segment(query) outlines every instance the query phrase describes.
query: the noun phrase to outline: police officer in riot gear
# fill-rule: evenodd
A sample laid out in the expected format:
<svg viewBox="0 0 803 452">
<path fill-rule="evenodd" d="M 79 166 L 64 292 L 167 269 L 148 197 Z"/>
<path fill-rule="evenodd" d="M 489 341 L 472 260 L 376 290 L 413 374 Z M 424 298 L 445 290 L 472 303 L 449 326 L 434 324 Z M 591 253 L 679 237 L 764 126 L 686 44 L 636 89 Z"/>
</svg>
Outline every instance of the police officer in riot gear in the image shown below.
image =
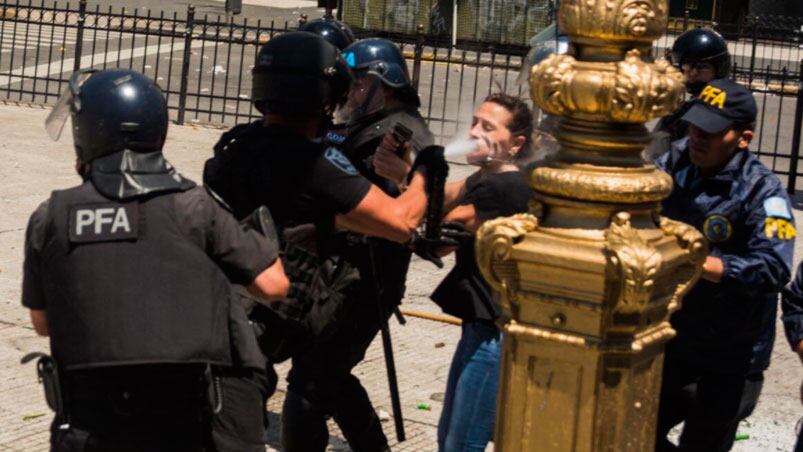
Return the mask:
<svg viewBox="0 0 803 452">
<path fill-rule="evenodd" d="M 331 17 L 326 17 L 302 23 L 299 27 L 299 31 L 311 32 L 319 35 L 339 49 L 343 50 L 352 44 L 355 40 L 354 34 L 348 25 Z"/>
<path fill-rule="evenodd" d="M 341 147 L 362 174 L 391 196 L 398 197 L 404 188 L 405 174 L 400 172 L 388 178 L 379 175 L 389 164 L 387 156 L 400 155 L 410 166 L 413 154 L 433 143 L 434 139 L 419 111 L 420 101 L 417 93 L 411 82 L 406 62 L 398 46 L 385 39 L 373 38 L 358 41 L 347 48 L 342 54 L 354 73 L 354 80 L 347 102 L 336 114 L 336 129 L 328 135 L 331 140 L 342 141 Z M 381 331 L 393 405 L 397 436 L 401 441 L 404 436 L 399 397 L 394 375 L 395 369 L 388 325 L 388 320 L 392 312 L 397 311 L 404 296 L 406 279 L 411 257 L 411 249 L 383 239 L 360 237 L 350 234 L 346 239 L 344 257 L 360 270 L 362 289 L 354 293 L 356 300 L 363 308 L 359 311 L 358 334 L 354 334 L 351 342 L 343 345 L 340 360 L 341 365 L 328 372 L 347 374 L 352 385 L 351 369 L 361 360 L 374 337 Z M 355 397 L 339 422 L 361 425 L 374 437 L 382 438 L 381 429 L 377 424 L 368 424 L 374 411 L 364 389 L 354 387 Z M 385 149 L 393 152 L 384 156 L 377 149 Z"/>
<path fill-rule="evenodd" d="M 179 174 L 162 156 L 168 121 L 167 106 L 159 86 L 134 70 L 76 71 L 47 121 L 47 131 L 57 140 L 67 119 L 71 116 L 78 171 L 84 182 L 76 187 L 55 191 L 31 216 L 26 234 L 22 302 L 30 310 L 32 323 L 39 334 L 49 335 L 53 359 L 40 354 L 39 375 L 45 378 L 49 405 L 57 411 L 52 431 L 52 451 L 157 451 L 260 450 L 264 431 L 259 384 L 264 364 L 241 305 L 233 302 L 232 282 L 242 284 L 263 301 L 285 296 L 289 283 L 278 258 L 278 244 L 241 225 L 204 189 Z"/>
<path fill-rule="evenodd" d="M 334 133 L 328 135 L 329 140 L 340 146 L 347 155 L 363 173 L 370 176 L 373 172 L 371 157 L 381 143 L 384 136 L 388 134 L 396 124 L 401 124 L 413 132 L 410 142 L 415 152 L 433 144 L 434 139 L 419 111 L 420 101 L 418 94 L 411 82 L 406 62 L 399 48 L 393 42 L 380 38 L 370 38 L 357 41 L 345 49 L 343 55 L 354 75 L 354 80 L 346 104 L 338 110 L 335 116 L 336 128 Z M 382 178 L 371 178 L 375 183 L 386 184 Z"/>
<path fill-rule="evenodd" d="M 282 238 L 282 256 L 292 285 L 286 303 L 273 305 L 272 315 L 298 325 L 298 339 L 289 348 L 268 343 L 266 353 L 276 361 L 292 356 L 293 362 L 282 417 L 282 442 L 284 451 L 323 451 L 328 443 L 327 416 L 334 416 L 353 450 L 383 450 L 388 447 L 381 426 L 360 383 L 349 371 L 361 358 L 348 345 L 370 341 L 376 331 L 366 335 L 360 325 L 365 307 L 352 292 L 362 290 L 362 284 L 351 284 L 358 274 L 340 255 L 339 244 L 335 237 L 336 227 L 420 248 L 422 240 L 415 230 L 426 209 L 425 172 L 446 166 L 441 147 L 430 147 L 420 152 L 407 190 L 395 200 L 365 178 L 338 148 L 322 141 L 334 111 L 345 103 L 353 75 L 337 48 L 319 36 L 308 32 L 292 32 L 276 36 L 260 50 L 253 72 L 253 99 L 264 120 L 236 127 L 222 137 L 204 171 L 204 178 L 233 208 L 236 216 L 243 216 L 255 206 L 266 204 L 274 215 Z M 351 408 L 367 406 L 368 410 L 360 412 L 360 419 L 351 415 Z"/>
<path fill-rule="evenodd" d="M 688 123 L 681 119 L 691 107 L 706 85 L 711 81 L 728 77 L 731 69 L 731 58 L 725 39 L 714 30 L 702 28 L 685 31 L 676 40 L 669 55 L 672 64 L 683 72 L 686 87 L 691 99 L 682 105 L 679 110 L 661 119 L 654 131 L 660 133 L 668 135 L 669 143 L 685 138 L 688 133 Z"/>
<path fill-rule="evenodd" d="M 401 52 L 395 44 L 385 39 L 371 38 L 358 41 L 343 51 L 343 56 L 355 75 L 346 104 L 335 113 L 336 128 L 326 136 L 331 142 L 338 143 L 345 153 L 361 173 L 389 195 L 397 198 L 404 188 L 406 173 L 400 172 L 390 179 L 378 175 L 376 171 L 390 165 L 375 153 L 381 147 L 397 153 L 412 165 L 412 155 L 424 148 L 433 144 L 434 138 L 419 111 L 420 99 L 410 80 L 408 68 Z M 365 246 L 351 247 L 350 257 L 363 274 L 375 274 L 386 294 L 382 297 L 389 304 L 386 312 L 391 312 L 401 301 L 404 295 L 405 281 L 411 255 L 410 250 L 384 240 L 374 240 L 371 244 L 374 249 L 375 259 L 383 262 L 382 269 L 374 269 Z M 405 128 L 410 135 L 408 143 L 400 143 L 396 131 L 398 127 Z"/>
</svg>

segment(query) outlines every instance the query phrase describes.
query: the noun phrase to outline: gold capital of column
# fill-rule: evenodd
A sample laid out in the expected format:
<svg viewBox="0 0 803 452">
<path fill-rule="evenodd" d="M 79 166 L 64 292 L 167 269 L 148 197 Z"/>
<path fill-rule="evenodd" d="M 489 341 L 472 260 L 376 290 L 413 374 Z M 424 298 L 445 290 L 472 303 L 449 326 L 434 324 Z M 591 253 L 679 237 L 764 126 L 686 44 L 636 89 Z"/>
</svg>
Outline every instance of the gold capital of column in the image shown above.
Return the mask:
<svg viewBox="0 0 803 452">
<path fill-rule="evenodd" d="M 641 152 L 651 139 L 643 123 L 674 111 L 683 99 L 682 75 L 664 60 L 651 61 L 651 43 L 665 32 L 667 17 L 666 0 L 562 0 L 559 13 L 560 29 L 571 37 L 570 54 L 551 56 L 533 68 L 530 79 L 532 100 L 545 112 L 562 118 L 558 129 L 559 152 L 531 171 L 530 180 L 536 192 L 531 213 L 487 222 L 477 233 L 477 259 L 484 276 L 498 293 L 503 312 L 500 323 L 505 335 L 496 429 L 496 450 L 511 451 L 643 452 L 653 450 L 664 344 L 675 335 L 667 319 L 699 276 L 708 249 L 702 235 L 692 227 L 660 217 L 660 201 L 671 193 L 672 179 L 642 159 Z"/>
</svg>

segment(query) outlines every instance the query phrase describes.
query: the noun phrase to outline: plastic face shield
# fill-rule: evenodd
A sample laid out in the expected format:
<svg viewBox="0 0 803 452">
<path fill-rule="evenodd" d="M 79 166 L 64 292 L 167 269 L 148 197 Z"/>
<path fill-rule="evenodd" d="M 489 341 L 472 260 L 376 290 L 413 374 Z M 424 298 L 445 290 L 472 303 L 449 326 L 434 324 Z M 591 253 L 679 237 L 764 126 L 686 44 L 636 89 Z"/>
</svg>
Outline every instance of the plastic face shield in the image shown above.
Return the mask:
<svg viewBox="0 0 803 452">
<path fill-rule="evenodd" d="M 335 111 L 334 118 L 335 124 L 344 125 L 354 124 L 367 117 L 384 109 L 385 105 L 385 98 L 381 80 L 377 75 L 366 72 L 355 73 L 352 81 L 347 100 L 344 104 Z"/>
<path fill-rule="evenodd" d="M 533 67 L 541 62 L 553 54 L 566 54 L 569 49 L 569 42 L 567 37 L 559 34 L 556 25 L 553 23 L 530 40 L 530 49 L 527 55 L 522 62 L 522 68 L 517 78 L 516 83 L 520 85 L 527 85 L 529 82 L 530 73 Z"/>
<path fill-rule="evenodd" d="M 80 111 L 80 94 L 81 86 L 98 70 L 92 69 L 83 69 L 73 73 L 69 81 L 68 86 L 63 92 L 45 121 L 45 127 L 48 134 L 55 142 L 60 138 L 67 120 L 71 113 Z"/>
</svg>

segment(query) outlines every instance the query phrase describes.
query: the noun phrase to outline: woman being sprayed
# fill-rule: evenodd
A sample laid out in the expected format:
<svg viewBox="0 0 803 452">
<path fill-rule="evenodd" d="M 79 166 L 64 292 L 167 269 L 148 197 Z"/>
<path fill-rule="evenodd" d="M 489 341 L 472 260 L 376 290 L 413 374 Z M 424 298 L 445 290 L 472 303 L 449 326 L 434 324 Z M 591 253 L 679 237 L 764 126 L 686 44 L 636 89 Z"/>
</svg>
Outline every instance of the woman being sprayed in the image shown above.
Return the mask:
<svg viewBox="0 0 803 452">
<path fill-rule="evenodd" d="M 438 432 L 439 451 L 483 451 L 493 436 L 493 430 L 501 351 L 501 332 L 494 323 L 501 313 L 491 290 L 481 275 L 475 259 L 474 239 L 461 244 L 456 250 L 456 265 L 430 297 L 447 313 L 463 319 L 462 334 L 451 365 Z M 523 164 L 533 159 L 532 131 L 533 117 L 528 106 L 520 99 L 504 94 L 490 94 L 475 111 L 469 136 L 474 143 L 466 161 L 480 169 L 466 179 L 447 184 L 445 191 L 444 221 L 462 222 L 467 230 L 474 232 L 487 220 L 526 212 L 533 193 L 521 168 Z M 401 181 L 405 175 L 405 164 L 389 150 L 395 149 L 392 139 L 387 138 L 376 155 L 375 162 L 378 174 Z"/>
</svg>

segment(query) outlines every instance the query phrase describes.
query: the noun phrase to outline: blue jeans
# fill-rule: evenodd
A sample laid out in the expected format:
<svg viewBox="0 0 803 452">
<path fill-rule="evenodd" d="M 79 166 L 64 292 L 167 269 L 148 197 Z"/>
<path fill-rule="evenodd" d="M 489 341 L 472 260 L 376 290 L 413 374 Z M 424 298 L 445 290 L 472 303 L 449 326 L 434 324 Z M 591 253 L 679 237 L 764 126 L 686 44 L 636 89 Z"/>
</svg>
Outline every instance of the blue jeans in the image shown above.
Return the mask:
<svg viewBox="0 0 803 452">
<path fill-rule="evenodd" d="M 462 335 L 457 347 L 449 372 L 443 408 L 438 427 L 438 444 L 440 452 L 477 451 L 484 451 L 488 442 L 492 440 L 493 436 L 501 353 L 501 332 L 494 326 L 484 322 L 468 321 L 462 324 Z"/>
</svg>

